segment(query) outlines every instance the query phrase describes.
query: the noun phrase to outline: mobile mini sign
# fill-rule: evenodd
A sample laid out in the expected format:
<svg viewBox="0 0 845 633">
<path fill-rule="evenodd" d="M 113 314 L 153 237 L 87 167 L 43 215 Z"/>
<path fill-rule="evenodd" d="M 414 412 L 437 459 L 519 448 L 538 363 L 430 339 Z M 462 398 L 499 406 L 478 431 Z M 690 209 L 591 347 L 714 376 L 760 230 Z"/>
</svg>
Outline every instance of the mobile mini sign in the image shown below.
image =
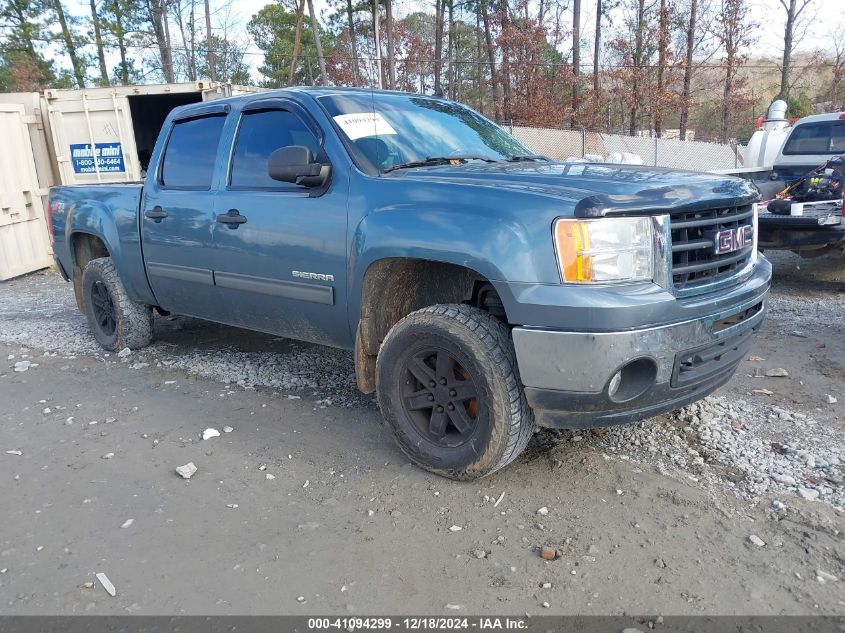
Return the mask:
<svg viewBox="0 0 845 633">
<path fill-rule="evenodd" d="M 75 174 L 92 174 L 97 172 L 104 173 L 124 172 L 125 168 L 121 145 L 119 142 L 97 143 L 93 151 L 91 144 L 70 144 L 71 160 Z"/>
</svg>

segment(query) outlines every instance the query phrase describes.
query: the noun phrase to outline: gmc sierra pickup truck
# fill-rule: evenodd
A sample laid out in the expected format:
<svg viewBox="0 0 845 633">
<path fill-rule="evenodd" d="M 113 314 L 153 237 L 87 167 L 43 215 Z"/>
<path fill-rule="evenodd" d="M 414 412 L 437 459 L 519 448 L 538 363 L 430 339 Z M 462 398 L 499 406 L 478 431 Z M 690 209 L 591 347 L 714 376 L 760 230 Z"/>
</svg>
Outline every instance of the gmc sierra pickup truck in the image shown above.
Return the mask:
<svg viewBox="0 0 845 633">
<path fill-rule="evenodd" d="M 772 268 L 756 249 L 756 190 L 745 181 L 731 177 L 607 164 L 557 163 L 536 155 L 479 113 L 449 100 L 405 93 L 335 88 L 295 88 L 175 108 L 164 123 L 144 184 L 54 187 L 50 203 L 56 260 L 63 277 L 73 282 L 77 300 L 97 341 L 108 350 L 143 347 L 152 340 L 154 314 L 177 314 L 353 350 L 359 389 L 376 393 L 383 416 L 402 450 L 421 467 L 458 480 L 485 476 L 508 464 L 524 449 L 536 427 L 588 428 L 644 419 L 700 399 L 728 381 L 753 342 L 765 312 Z"/>
</svg>

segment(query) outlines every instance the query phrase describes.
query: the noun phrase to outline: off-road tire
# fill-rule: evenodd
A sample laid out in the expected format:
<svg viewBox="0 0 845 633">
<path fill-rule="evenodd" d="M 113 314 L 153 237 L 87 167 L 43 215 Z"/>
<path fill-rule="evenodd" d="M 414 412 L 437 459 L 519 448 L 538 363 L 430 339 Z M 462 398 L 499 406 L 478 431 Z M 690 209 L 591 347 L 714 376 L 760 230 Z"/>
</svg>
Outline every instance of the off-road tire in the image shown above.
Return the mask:
<svg viewBox="0 0 845 633">
<path fill-rule="evenodd" d="M 382 414 L 400 447 L 409 458 L 424 469 L 455 480 L 473 480 L 492 474 L 514 460 L 525 448 L 534 432 L 534 415 L 526 400 L 520 379 L 510 332 L 506 326 L 487 312 L 462 304 L 433 305 L 412 313 L 402 319 L 389 331 L 379 350 L 376 371 L 377 395 Z M 468 414 L 475 406 L 474 430 L 461 445 L 443 447 L 445 440 L 429 438 L 431 427 L 441 428 L 431 417 L 431 426 L 425 429 L 425 417 L 434 410 L 410 411 L 405 403 L 425 391 L 426 385 L 415 377 L 419 365 L 410 366 L 426 354 L 426 346 L 436 350 L 446 350 L 457 368 L 452 372 L 472 381 L 472 393 L 478 393 L 477 401 L 464 405 Z M 423 397 L 441 402 L 445 395 L 438 387 L 431 387 L 431 393 Z M 432 365 L 440 362 L 436 353 L 425 361 L 436 376 L 440 374 Z M 460 428 L 448 423 L 457 433 L 460 442 Z"/>
<path fill-rule="evenodd" d="M 120 279 L 111 257 L 89 260 L 83 271 L 81 287 L 83 307 L 90 328 L 99 345 L 110 351 L 119 351 L 125 348 L 138 349 L 149 345 L 153 336 L 153 315 L 151 306 L 130 300 Z M 105 290 L 113 308 L 114 327 L 105 327 L 98 322 L 98 314 L 95 302 L 102 299 L 103 290 Z"/>
</svg>

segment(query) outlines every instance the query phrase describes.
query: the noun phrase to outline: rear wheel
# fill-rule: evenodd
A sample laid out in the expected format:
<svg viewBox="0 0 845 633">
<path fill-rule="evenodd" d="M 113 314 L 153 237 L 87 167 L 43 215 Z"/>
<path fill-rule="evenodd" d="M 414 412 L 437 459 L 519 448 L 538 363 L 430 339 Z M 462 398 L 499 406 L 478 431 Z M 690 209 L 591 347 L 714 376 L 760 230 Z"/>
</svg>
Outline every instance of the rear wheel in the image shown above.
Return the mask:
<svg viewBox="0 0 845 633">
<path fill-rule="evenodd" d="M 82 277 L 81 290 L 83 307 L 91 330 L 98 343 L 104 348 L 111 351 L 117 351 L 127 347 L 134 349 L 145 347 L 152 341 L 153 314 L 150 306 L 130 300 L 121 281 L 110 257 L 91 260 L 85 267 Z"/>
<path fill-rule="evenodd" d="M 377 361 L 377 387 L 379 403 L 384 416 L 402 450 L 416 463 L 426 469 L 454 479 L 467 480 L 486 476 L 505 466 L 518 456 L 526 446 L 534 430 L 533 414 L 525 399 L 519 377 L 509 330 L 490 314 L 465 304 L 431 306 L 410 314 L 392 328 L 382 344 Z"/>
</svg>

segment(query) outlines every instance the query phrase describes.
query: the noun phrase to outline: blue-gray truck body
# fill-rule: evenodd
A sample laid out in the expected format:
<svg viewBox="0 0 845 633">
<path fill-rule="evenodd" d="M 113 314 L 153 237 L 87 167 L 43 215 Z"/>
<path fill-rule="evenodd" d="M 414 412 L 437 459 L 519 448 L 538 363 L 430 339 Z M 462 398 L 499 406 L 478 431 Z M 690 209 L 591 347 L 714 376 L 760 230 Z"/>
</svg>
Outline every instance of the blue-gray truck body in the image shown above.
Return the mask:
<svg viewBox="0 0 845 633">
<path fill-rule="evenodd" d="M 719 231 L 754 230 L 756 191 L 745 181 L 729 177 L 623 165 L 559 163 L 541 160 L 451 163 L 375 172 L 357 160 L 338 124 L 318 99 L 342 91 L 325 88 L 275 91 L 176 108 L 165 121 L 144 184 L 56 187 L 50 193 L 57 265 L 66 279 L 77 279 L 88 258 L 110 255 L 131 300 L 170 312 L 302 340 L 355 350 L 359 384 L 364 391 L 373 391 L 372 366 L 387 329 L 407 312 L 425 305 L 476 300 L 482 286 L 511 331 L 522 383 L 539 425 L 574 428 L 637 420 L 697 400 L 727 382 L 750 347 L 764 315 L 772 268 L 747 240 L 738 251 L 713 255 Z M 275 109 L 292 112 L 312 131 L 332 175 L 321 189 L 277 189 L 232 186 L 232 151 L 243 116 Z M 646 215 L 652 224 L 653 278 L 634 282 L 582 284 L 564 282 L 552 232 L 559 218 L 603 219 Z M 203 116 L 224 117 L 208 187 L 167 187 L 160 168 L 174 124 Z M 625 369 L 633 397 L 609 397 L 609 383 Z M 351 90 L 378 101 L 405 98 L 389 93 Z M 246 218 L 242 224 L 228 223 L 219 217 L 231 212 Z"/>
</svg>

